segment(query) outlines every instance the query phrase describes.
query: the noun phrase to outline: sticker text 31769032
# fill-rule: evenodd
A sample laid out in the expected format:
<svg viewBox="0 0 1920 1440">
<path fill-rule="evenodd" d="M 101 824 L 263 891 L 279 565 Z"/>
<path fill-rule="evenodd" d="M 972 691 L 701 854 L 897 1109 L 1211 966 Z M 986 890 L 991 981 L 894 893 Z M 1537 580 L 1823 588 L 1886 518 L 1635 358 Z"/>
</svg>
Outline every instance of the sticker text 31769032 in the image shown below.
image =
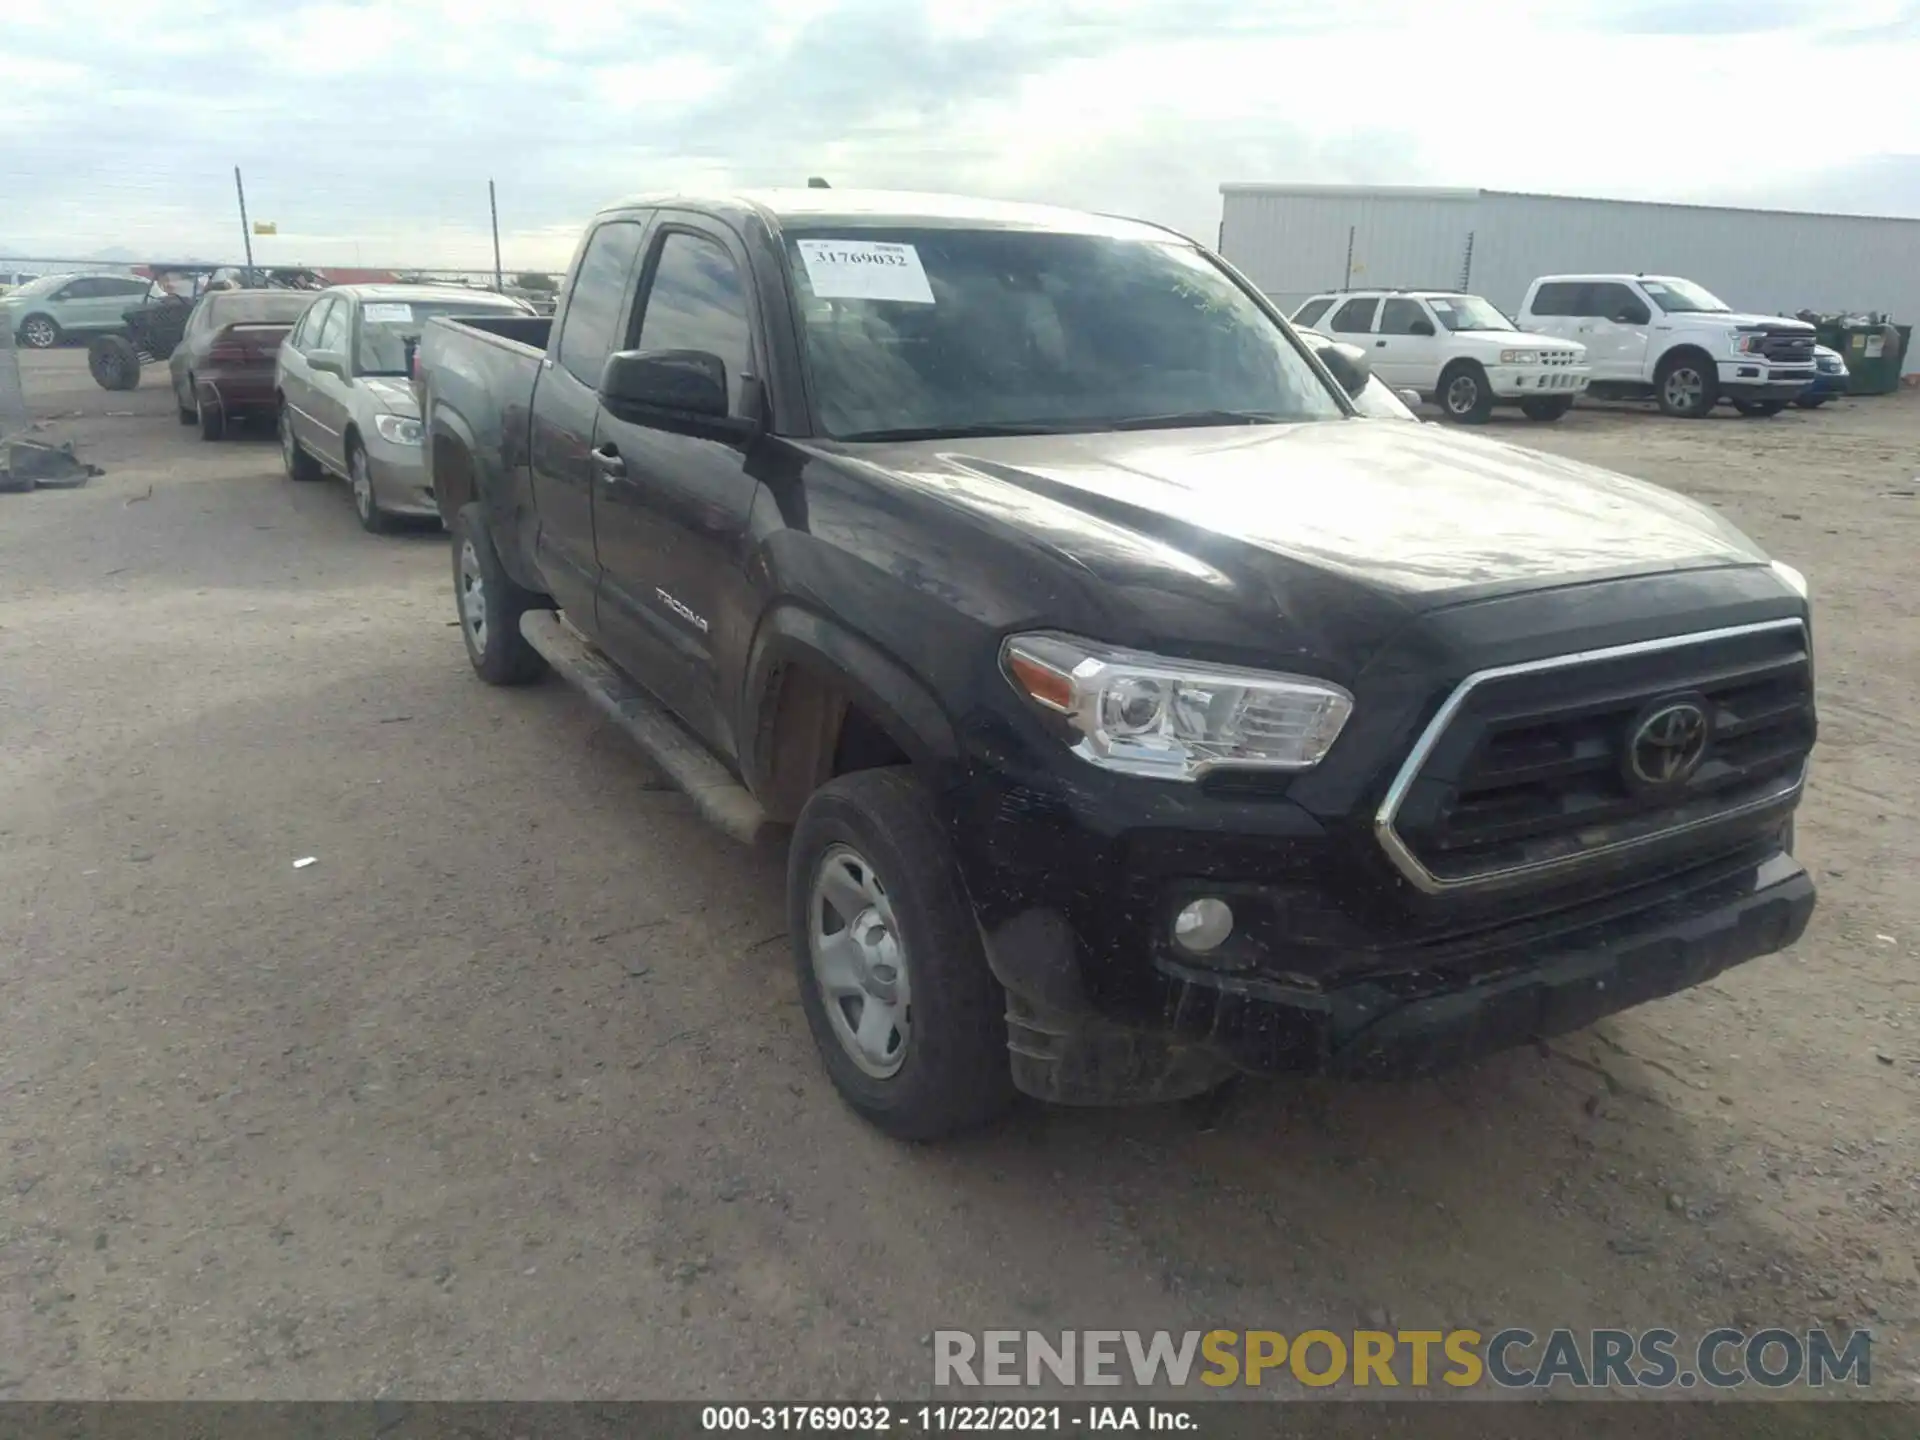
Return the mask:
<svg viewBox="0 0 1920 1440">
<path fill-rule="evenodd" d="M 873 241 L 800 239 L 796 245 L 816 299 L 858 299 L 930 304 L 936 303 L 917 250 L 913 245 Z"/>
</svg>

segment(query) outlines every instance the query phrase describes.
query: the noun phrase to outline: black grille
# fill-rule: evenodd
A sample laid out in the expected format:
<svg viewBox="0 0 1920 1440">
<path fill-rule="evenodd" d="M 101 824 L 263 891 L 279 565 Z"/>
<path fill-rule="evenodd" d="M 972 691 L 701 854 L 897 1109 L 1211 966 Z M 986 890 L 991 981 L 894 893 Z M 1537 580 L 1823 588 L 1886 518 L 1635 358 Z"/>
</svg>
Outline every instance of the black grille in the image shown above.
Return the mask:
<svg viewBox="0 0 1920 1440">
<path fill-rule="evenodd" d="M 1815 738 L 1813 681 L 1803 628 L 1744 632 L 1664 650 L 1491 679 L 1473 687 L 1424 761 L 1393 819 L 1393 830 L 1419 863 L 1441 882 L 1469 881 L 1752 811 L 1793 791 Z M 1640 722 L 1670 703 L 1694 704 L 1708 716 L 1709 739 L 1695 769 L 1668 785 L 1651 785 L 1632 776 L 1627 751 Z"/>
<path fill-rule="evenodd" d="M 1815 336 L 1808 333 L 1787 333 L 1769 332 L 1762 338 L 1761 351 L 1768 360 L 1778 363 L 1811 363 L 1814 358 Z"/>
</svg>

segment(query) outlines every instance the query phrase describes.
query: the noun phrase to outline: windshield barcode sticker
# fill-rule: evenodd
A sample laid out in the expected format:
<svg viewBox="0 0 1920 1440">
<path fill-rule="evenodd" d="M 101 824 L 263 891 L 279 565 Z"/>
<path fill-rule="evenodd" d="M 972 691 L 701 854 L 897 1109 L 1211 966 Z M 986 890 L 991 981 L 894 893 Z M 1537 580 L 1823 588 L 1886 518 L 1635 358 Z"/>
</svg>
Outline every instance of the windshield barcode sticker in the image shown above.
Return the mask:
<svg viewBox="0 0 1920 1440">
<path fill-rule="evenodd" d="M 846 240 L 802 240 L 796 242 L 815 297 L 827 299 L 859 299 L 931 304 L 936 302 L 915 246 L 905 244 Z"/>
<path fill-rule="evenodd" d="M 411 305 L 406 303 L 378 302 L 367 302 L 363 308 L 363 318 L 366 322 L 375 324 L 410 323 L 413 318 Z"/>
</svg>

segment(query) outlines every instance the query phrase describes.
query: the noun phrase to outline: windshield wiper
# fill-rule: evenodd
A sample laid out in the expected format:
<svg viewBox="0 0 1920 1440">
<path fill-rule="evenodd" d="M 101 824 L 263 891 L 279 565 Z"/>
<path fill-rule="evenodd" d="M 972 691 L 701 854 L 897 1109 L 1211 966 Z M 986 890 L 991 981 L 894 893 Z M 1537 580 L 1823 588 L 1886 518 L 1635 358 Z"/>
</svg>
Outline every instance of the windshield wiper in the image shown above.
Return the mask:
<svg viewBox="0 0 1920 1440">
<path fill-rule="evenodd" d="M 1284 423 L 1284 417 L 1271 412 L 1208 409 L 1151 415 L 1125 417 L 1102 422 L 1099 428 L 1110 430 L 1143 430 L 1171 428 Z"/>
<path fill-rule="evenodd" d="M 854 443 L 899 442 L 934 439 L 983 438 L 999 436 L 1053 435 L 1092 427 L 1065 422 L 993 422 L 967 425 L 904 427 L 850 432 L 832 437 L 838 441 Z"/>
</svg>

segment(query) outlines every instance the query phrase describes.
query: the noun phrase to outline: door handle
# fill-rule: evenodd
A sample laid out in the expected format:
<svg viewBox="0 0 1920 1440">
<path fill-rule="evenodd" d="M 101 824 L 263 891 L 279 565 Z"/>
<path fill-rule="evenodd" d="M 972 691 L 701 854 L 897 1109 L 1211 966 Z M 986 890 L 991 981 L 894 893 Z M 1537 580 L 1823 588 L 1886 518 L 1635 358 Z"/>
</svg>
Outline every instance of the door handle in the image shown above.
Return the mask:
<svg viewBox="0 0 1920 1440">
<path fill-rule="evenodd" d="M 591 452 L 593 466 L 602 479 L 608 482 L 625 479 L 627 472 L 624 460 L 611 446 L 596 449 Z"/>
<path fill-rule="evenodd" d="M 1376 348 L 1386 348 L 1387 342 L 1385 339 L 1376 340 Z"/>
</svg>

